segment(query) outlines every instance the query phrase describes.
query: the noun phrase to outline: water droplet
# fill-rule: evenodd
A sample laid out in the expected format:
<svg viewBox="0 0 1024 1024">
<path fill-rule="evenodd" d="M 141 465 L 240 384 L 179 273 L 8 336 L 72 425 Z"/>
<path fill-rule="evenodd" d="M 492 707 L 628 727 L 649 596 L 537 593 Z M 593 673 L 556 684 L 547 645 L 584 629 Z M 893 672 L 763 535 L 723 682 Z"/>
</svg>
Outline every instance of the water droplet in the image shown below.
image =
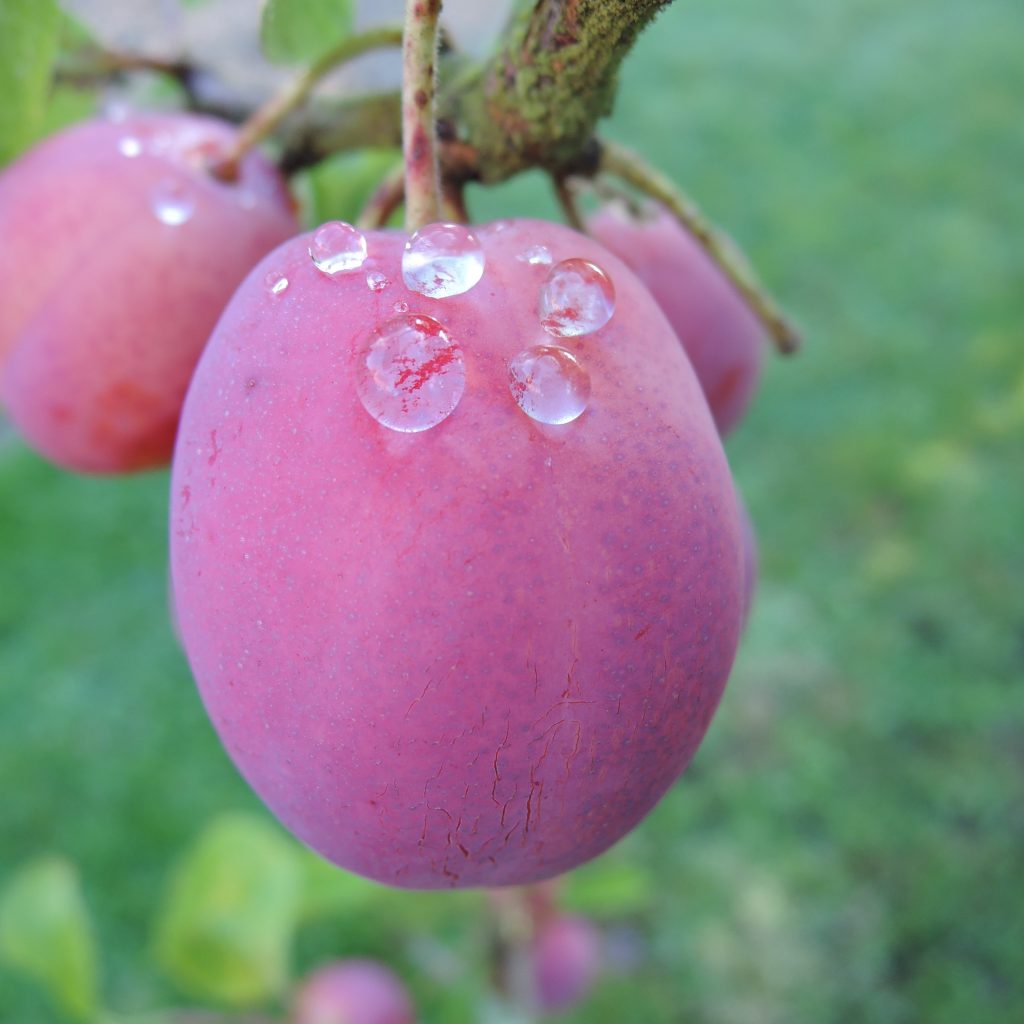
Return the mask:
<svg viewBox="0 0 1024 1024">
<path fill-rule="evenodd" d="M 553 259 L 549 249 L 543 245 L 535 245 L 529 247 L 517 255 L 517 260 L 533 265 L 547 265 L 551 264 Z"/>
<path fill-rule="evenodd" d="M 613 284 L 605 272 L 595 264 L 586 260 L 575 258 L 560 262 L 551 269 L 540 291 L 538 311 L 543 327 L 551 334 L 558 336 L 579 336 L 597 331 L 609 322 L 615 310 L 615 296 Z"/>
<path fill-rule="evenodd" d="M 509 368 L 509 387 L 515 401 L 526 414 L 537 421 L 550 424 L 564 424 L 575 420 L 586 408 L 590 399 L 591 387 L 589 374 L 572 353 L 558 346 L 540 345 L 526 349 L 510 361 Z"/>
<path fill-rule="evenodd" d="M 141 141 L 137 138 L 133 136 L 124 136 L 118 140 L 118 149 L 121 154 L 129 158 L 135 158 L 142 154 L 143 147 Z"/>
<path fill-rule="evenodd" d="M 150 195 L 151 208 L 158 219 L 163 223 L 170 226 L 179 226 L 190 220 L 195 211 L 194 200 L 185 184 L 179 180 L 167 179 L 155 185 Z"/>
<path fill-rule="evenodd" d="M 372 271 L 366 275 L 366 282 L 369 289 L 374 292 L 380 292 L 386 289 L 390 283 L 389 279 L 382 273 L 378 271 Z"/>
<path fill-rule="evenodd" d="M 265 280 L 268 288 L 272 295 L 276 296 L 282 294 L 289 286 L 289 281 L 287 277 L 276 271 L 271 271 L 266 276 Z"/>
<path fill-rule="evenodd" d="M 442 298 L 465 293 L 477 284 L 483 275 L 485 260 L 483 249 L 475 235 L 462 225 L 446 223 L 433 223 L 425 226 L 413 234 L 406 244 L 402 260 L 402 272 L 405 283 L 410 290 L 432 298 Z"/>
<path fill-rule="evenodd" d="M 390 319 L 373 331 L 358 358 L 355 375 L 357 392 L 364 407 L 382 425 L 401 432 L 419 432 L 435 426 L 448 417 L 459 403 L 465 388 L 466 371 L 462 351 L 437 320 L 423 315 L 411 314 Z"/>
<path fill-rule="evenodd" d="M 393 308 L 396 313 L 406 313 L 409 307 L 407 302 L 403 300 L 398 300 L 394 303 Z"/>
<path fill-rule="evenodd" d="M 308 251 L 315 266 L 324 274 L 330 276 L 357 269 L 362 266 L 367 257 L 367 245 L 365 237 L 357 228 L 345 222 L 333 221 L 324 224 L 315 231 Z"/>
</svg>

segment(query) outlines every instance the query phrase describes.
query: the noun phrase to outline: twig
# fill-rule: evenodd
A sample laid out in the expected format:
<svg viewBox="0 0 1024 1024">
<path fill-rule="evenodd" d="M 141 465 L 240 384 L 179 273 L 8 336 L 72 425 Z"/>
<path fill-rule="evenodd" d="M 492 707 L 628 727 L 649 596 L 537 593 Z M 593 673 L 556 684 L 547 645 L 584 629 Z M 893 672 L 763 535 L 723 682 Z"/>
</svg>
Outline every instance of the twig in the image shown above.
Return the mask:
<svg viewBox="0 0 1024 1024">
<path fill-rule="evenodd" d="M 357 226 L 363 230 L 372 230 L 384 227 L 396 209 L 402 204 L 405 193 L 405 167 L 400 165 L 385 177 L 371 195 L 357 219 Z"/>
<path fill-rule="evenodd" d="M 435 127 L 435 104 L 438 25 L 442 0 L 406 0 L 403 48 L 402 121 L 405 171 L 406 229 L 410 233 L 439 218 L 440 201 L 438 155 Z"/>
<path fill-rule="evenodd" d="M 585 225 L 578 208 L 575 195 L 566 176 L 558 175 L 552 179 L 556 196 L 565 218 L 569 226 L 580 232 L 585 232 Z"/>
<path fill-rule="evenodd" d="M 649 165 L 638 155 L 622 146 L 604 141 L 602 145 L 599 169 L 620 179 L 647 196 L 663 204 L 694 237 L 737 289 L 750 309 L 759 319 L 773 339 L 779 351 L 786 354 L 796 351 L 801 343 L 801 336 L 757 279 L 756 275 L 734 243 L 707 220 L 693 201 L 685 195 L 662 173 Z"/>
</svg>

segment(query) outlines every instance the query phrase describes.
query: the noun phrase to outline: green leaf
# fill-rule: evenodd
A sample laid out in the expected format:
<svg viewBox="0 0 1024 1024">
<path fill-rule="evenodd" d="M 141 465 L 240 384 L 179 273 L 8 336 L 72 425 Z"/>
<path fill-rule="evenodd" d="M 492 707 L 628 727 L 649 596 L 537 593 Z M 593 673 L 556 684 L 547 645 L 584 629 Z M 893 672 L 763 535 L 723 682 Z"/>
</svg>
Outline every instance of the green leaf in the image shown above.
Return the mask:
<svg viewBox="0 0 1024 1024">
<path fill-rule="evenodd" d="M 264 53 L 272 62 L 295 63 L 313 61 L 335 47 L 352 32 L 354 17 L 354 6 L 351 0 L 266 0 L 261 21 L 261 40 Z"/>
<path fill-rule="evenodd" d="M 301 870 L 301 898 L 300 917 L 304 921 L 357 911 L 362 912 L 368 903 L 372 902 L 389 892 L 385 887 L 339 868 L 310 851 L 303 848 L 297 853 Z"/>
<path fill-rule="evenodd" d="M 59 1007 L 70 1016 L 82 1020 L 92 1019 L 98 1010 L 98 982 L 97 957 L 91 925 L 81 894 L 76 869 L 70 862 L 57 857 L 45 857 L 30 862 L 12 877 L 0 895 L 0 957 L 13 968 L 31 977 L 45 987 Z"/>
<path fill-rule="evenodd" d="M 300 905 L 301 878 L 296 846 L 262 818 L 232 813 L 215 819 L 177 866 L 157 921 L 155 946 L 158 962 L 184 991 L 199 998 L 237 1007 L 254 1005 L 281 993 L 288 982 L 290 953 Z"/>
<path fill-rule="evenodd" d="M 654 881 L 647 869 L 631 860 L 606 857 L 570 873 L 566 878 L 561 900 L 567 909 L 603 917 L 623 916 L 649 909 L 655 897 Z"/>
<path fill-rule="evenodd" d="M 5 163 L 20 152 L 34 140 L 42 121 L 54 63 L 56 57 L 61 23 L 57 0 L 0 0 L 0 164 Z"/>
<path fill-rule="evenodd" d="M 354 222 L 377 185 L 401 159 L 400 153 L 390 149 L 365 149 L 358 152 L 338 154 L 319 163 L 303 175 L 308 189 L 306 206 L 311 226 L 338 219 Z"/>
</svg>

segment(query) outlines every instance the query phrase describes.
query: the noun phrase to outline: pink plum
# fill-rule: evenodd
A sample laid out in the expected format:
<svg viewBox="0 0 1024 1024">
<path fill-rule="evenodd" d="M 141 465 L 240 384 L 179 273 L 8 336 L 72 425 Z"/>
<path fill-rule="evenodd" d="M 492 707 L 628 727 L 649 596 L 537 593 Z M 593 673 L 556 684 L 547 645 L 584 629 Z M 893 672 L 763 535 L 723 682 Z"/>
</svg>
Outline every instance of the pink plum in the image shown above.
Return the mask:
<svg viewBox="0 0 1024 1024">
<path fill-rule="evenodd" d="M 371 960 L 344 960 L 325 965 L 306 977 L 295 992 L 290 1024 L 415 1024 L 415 1014 L 409 997 L 400 980 L 386 967 Z"/>
<path fill-rule="evenodd" d="M 33 148 L 0 174 L 0 395 L 16 425 L 33 446 L 57 464 L 88 472 L 127 471 L 168 462 L 182 400 L 198 356 L 233 290 L 261 256 L 298 230 L 290 197 L 278 172 L 259 153 L 246 156 L 235 182 L 218 181 L 205 166 L 233 141 L 236 130 L 225 122 L 189 114 L 137 115 L 121 121 L 94 120 L 69 128 Z"/>
<path fill-rule="evenodd" d="M 549 919 L 540 926 L 534 938 L 531 950 L 538 1006 L 545 1012 L 561 1011 L 578 1003 L 588 994 L 600 970 L 601 952 L 600 936 L 595 926 L 585 918 L 573 915 L 559 915 Z"/>
<path fill-rule="evenodd" d="M 333 229 L 355 268 L 327 276 L 306 252 L 320 233 L 293 239 L 266 258 L 235 294 L 203 355 L 186 399 L 174 462 L 171 501 L 171 564 L 184 646 L 210 717 L 242 774 L 287 827 L 333 862 L 383 882 L 413 888 L 509 885 L 549 878 L 601 853 L 643 819 L 689 762 L 709 725 L 733 661 L 742 613 L 741 529 L 730 472 L 698 382 L 665 316 L 629 268 L 597 243 L 559 225 L 523 220 L 479 228 L 480 251 L 455 261 L 455 278 L 480 281 L 462 294 L 429 298 L 402 283 L 404 235 L 372 232 L 365 263 L 351 240 Z M 540 319 L 574 330 L 606 321 L 586 334 L 551 335 Z M 414 270 L 421 289 L 453 272 L 439 264 L 434 275 Z"/>
<path fill-rule="evenodd" d="M 732 430 L 748 408 L 760 377 L 765 337 L 763 328 L 730 283 L 694 239 L 665 208 L 651 206 L 646 215 L 633 217 L 619 203 L 605 206 L 588 223 L 588 231 L 625 261 L 640 277 L 663 310 L 687 352 L 722 437 Z"/>
</svg>

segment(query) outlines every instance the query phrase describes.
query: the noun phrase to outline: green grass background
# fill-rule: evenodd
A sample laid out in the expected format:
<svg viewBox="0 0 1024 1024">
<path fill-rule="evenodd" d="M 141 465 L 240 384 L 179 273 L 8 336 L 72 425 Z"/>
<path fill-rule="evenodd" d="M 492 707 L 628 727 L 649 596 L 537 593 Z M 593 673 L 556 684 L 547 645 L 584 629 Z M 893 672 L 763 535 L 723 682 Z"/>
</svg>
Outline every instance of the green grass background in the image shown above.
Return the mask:
<svg viewBox="0 0 1024 1024">
<path fill-rule="evenodd" d="M 727 447 L 761 541 L 762 585 L 734 674 L 710 735 L 686 777 L 630 839 L 580 874 L 573 899 L 607 920 L 618 964 L 571 1022 L 999 1024 L 1024 1019 L 1024 68 L 1024 9 L 1018 0 L 728 0 L 686 0 L 662 15 L 627 65 L 609 134 L 646 152 L 738 237 L 808 335 L 800 357 L 772 360 L 754 409 Z M 150 959 L 152 918 L 170 867 L 206 823 L 227 809 L 263 813 L 217 745 L 169 628 L 165 598 L 165 473 L 107 481 L 58 473 L 8 435 L 0 453 L 0 876 L 34 855 L 55 850 L 77 862 L 103 950 L 106 1001 L 125 1013 L 184 1001 Z M 296 953 L 296 971 L 332 952 L 381 954 L 411 981 L 427 1021 L 470 1021 L 463 994 L 480 983 L 479 928 L 465 902 L 436 896 L 382 896 L 352 915 L 339 910 L 303 928 Z M 0 1021 L 48 1022 L 60 1019 L 30 984 L 0 966 Z M 480 216 L 554 211 L 540 182 L 528 179 L 472 200 Z M 427 969 L 441 951 L 469 967 L 465 977 Z"/>
</svg>

